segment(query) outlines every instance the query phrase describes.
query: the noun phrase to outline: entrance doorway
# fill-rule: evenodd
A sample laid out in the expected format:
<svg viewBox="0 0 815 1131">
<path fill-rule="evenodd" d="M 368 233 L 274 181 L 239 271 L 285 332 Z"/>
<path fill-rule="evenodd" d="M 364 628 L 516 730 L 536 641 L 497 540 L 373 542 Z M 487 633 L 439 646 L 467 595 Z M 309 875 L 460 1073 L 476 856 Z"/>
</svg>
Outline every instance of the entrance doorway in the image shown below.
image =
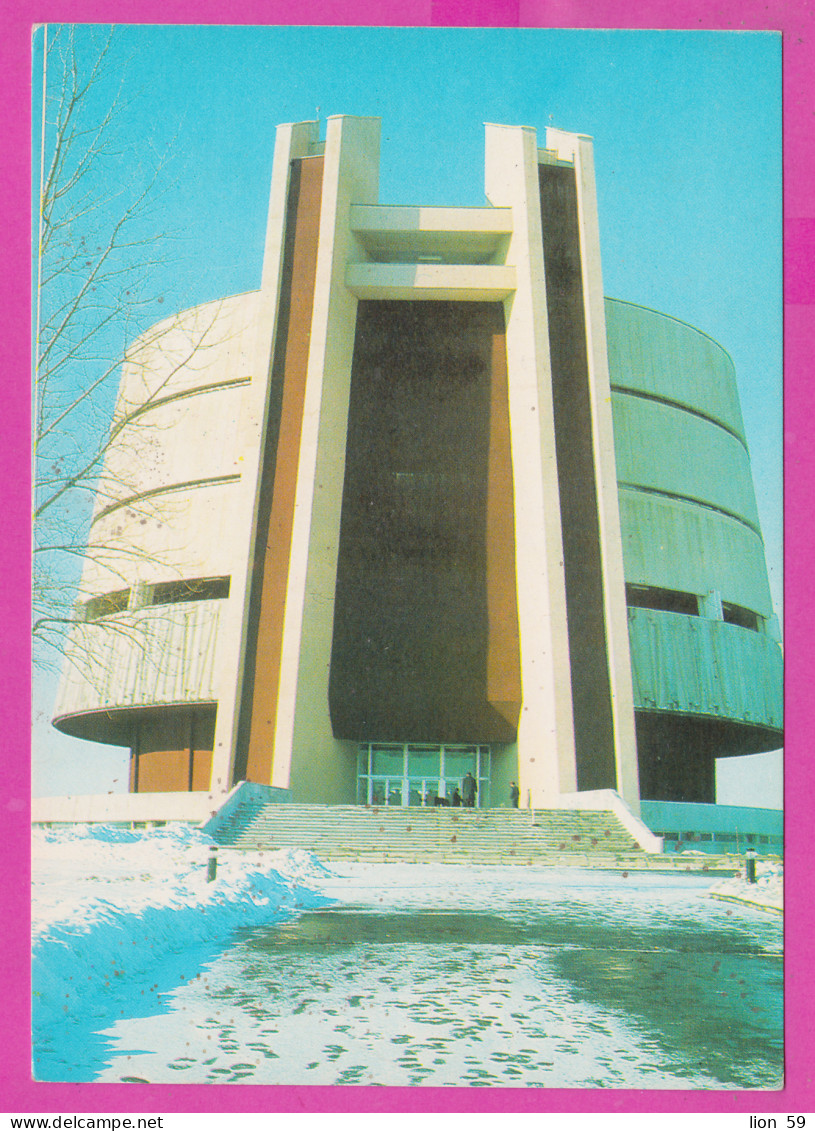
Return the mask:
<svg viewBox="0 0 815 1131">
<path fill-rule="evenodd" d="M 450 804 L 455 787 L 462 791 L 462 781 L 469 771 L 477 782 L 476 807 L 488 808 L 490 804 L 490 749 L 489 745 L 364 743 L 359 745 L 357 779 L 357 804 L 408 807 L 434 807 L 437 803 Z"/>
</svg>

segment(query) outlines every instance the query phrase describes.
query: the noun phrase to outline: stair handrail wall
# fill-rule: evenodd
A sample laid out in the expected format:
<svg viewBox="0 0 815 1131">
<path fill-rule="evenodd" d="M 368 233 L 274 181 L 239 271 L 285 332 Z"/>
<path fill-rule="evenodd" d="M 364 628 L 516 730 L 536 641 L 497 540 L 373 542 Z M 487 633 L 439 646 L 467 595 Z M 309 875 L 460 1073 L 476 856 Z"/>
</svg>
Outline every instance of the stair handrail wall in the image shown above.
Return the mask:
<svg viewBox="0 0 815 1131">
<path fill-rule="evenodd" d="M 261 805 L 268 803 L 286 804 L 290 802 L 290 790 L 273 786 L 241 781 L 231 789 L 218 809 L 198 826 L 203 832 L 217 840 L 219 833 L 238 812 L 245 807 Z"/>
<path fill-rule="evenodd" d="M 558 807 L 562 809 L 572 809 L 586 811 L 612 811 L 635 840 L 646 853 L 661 854 L 665 851 L 663 838 L 655 835 L 631 810 L 615 790 L 606 789 L 600 790 L 560 794 Z"/>
</svg>

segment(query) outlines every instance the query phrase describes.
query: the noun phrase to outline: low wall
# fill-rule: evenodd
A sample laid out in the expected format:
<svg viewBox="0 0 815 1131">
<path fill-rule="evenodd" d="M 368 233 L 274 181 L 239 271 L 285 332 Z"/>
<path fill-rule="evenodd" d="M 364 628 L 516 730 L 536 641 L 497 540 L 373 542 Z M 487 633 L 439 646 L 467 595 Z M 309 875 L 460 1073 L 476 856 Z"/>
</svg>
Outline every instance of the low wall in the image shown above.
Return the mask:
<svg viewBox="0 0 815 1131">
<path fill-rule="evenodd" d="M 716 854 L 727 852 L 742 853 L 750 847 L 763 854 L 783 855 L 784 816 L 782 811 L 752 807 L 680 802 L 642 801 L 641 806 L 642 817 L 663 836 L 666 852 L 678 852 L 692 850 Z"/>
<path fill-rule="evenodd" d="M 225 794 L 205 792 L 159 792 L 136 794 L 73 795 L 32 799 L 32 824 L 90 823 L 147 823 L 179 821 L 202 825 L 205 832 L 214 834 L 223 822 L 241 806 L 271 802 L 284 803 L 290 800 L 289 790 L 243 782 Z"/>
<path fill-rule="evenodd" d="M 66 823 L 144 823 L 174 821 L 182 821 L 200 824 L 211 818 L 224 802 L 226 795 L 204 792 L 82 795 L 39 798 L 32 799 L 32 824 Z"/>
</svg>

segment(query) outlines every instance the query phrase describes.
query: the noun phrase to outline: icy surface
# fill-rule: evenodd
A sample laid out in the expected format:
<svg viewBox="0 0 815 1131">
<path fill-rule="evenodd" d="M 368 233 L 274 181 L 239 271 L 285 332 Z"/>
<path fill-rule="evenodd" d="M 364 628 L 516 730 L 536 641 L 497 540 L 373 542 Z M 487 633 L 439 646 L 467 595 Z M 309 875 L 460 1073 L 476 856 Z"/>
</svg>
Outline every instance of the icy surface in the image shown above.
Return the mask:
<svg viewBox="0 0 815 1131">
<path fill-rule="evenodd" d="M 42 1079 L 208 1083 L 405 1085 L 531 1087 L 773 1088 L 781 1085 L 781 922 L 761 911 L 710 900 L 708 877 L 521 867 L 320 863 L 303 851 L 245 854 L 221 851 L 216 883 L 206 884 L 207 840 L 188 829 L 103 839 L 107 834 L 82 829 L 75 835 L 39 836 L 35 851 L 37 1075 Z"/>
</svg>

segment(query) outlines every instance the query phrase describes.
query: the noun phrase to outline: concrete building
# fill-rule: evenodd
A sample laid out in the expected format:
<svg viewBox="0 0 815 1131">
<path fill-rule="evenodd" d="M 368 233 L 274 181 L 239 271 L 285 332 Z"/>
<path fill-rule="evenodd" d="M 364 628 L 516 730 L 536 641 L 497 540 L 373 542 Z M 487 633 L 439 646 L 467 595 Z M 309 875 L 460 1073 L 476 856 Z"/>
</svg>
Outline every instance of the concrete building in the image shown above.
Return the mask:
<svg viewBox="0 0 815 1131">
<path fill-rule="evenodd" d="M 782 663 L 732 361 L 707 335 L 664 314 L 604 296 L 591 139 L 550 128 L 542 148 L 532 128 L 486 125 L 485 208 L 391 207 L 378 203 L 379 120 L 330 117 L 324 143 L 312 121 L 278 127 L 261 289 L 200 306 L 157 325 L 136 343 L 122 377 L 116 432 L 99 488 L 92 537 L 107 550 L 90 556 L 53 722 L 67 734 L 131 747 L 131 792 L 225 792 L 242 780 L 280 787 L 296 802 L 430 804 L 474 773 L 481 806 L 506 804 L 511 780 L 520 784 L 522 806 L 543 807 L 573 793 L 614 788 L 636 813 L 640 800 L 713 801 L 715 757 L 771 750 L 780 745 Z"/>
</svg>

